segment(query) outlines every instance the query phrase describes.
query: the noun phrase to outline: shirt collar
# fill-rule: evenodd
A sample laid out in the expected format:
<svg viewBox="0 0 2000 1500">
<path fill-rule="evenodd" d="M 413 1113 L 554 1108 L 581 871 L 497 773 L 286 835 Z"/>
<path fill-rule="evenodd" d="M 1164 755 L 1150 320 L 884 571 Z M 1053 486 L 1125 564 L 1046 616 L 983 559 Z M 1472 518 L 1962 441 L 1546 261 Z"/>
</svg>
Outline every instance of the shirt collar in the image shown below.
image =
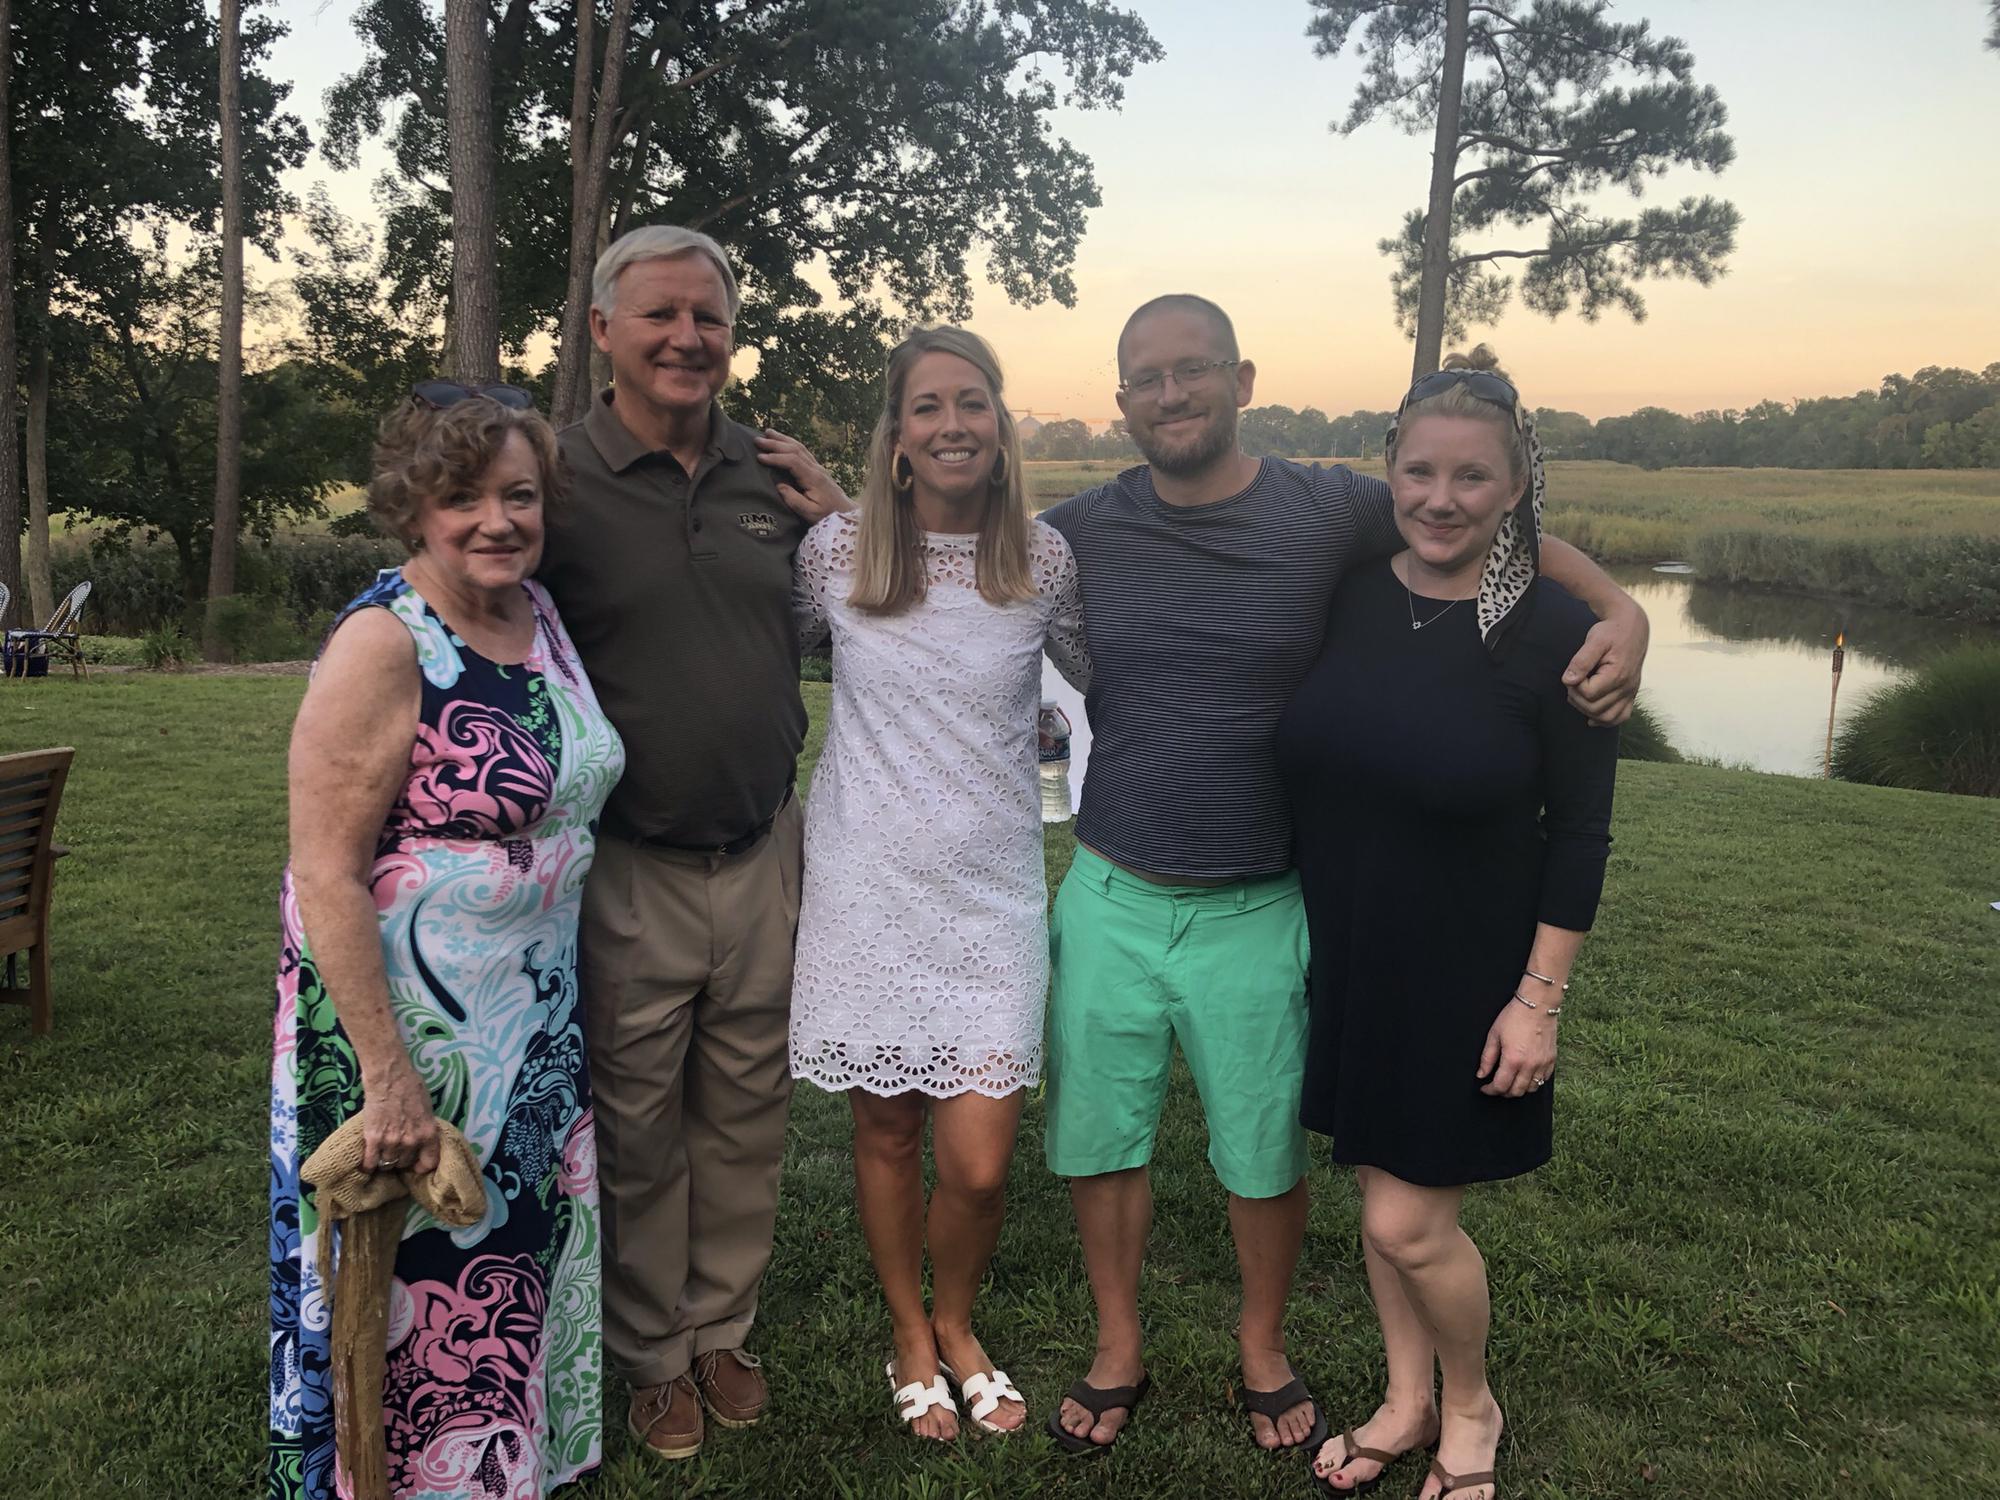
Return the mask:
<svg viewBox="0 0 2000 1500">
<path fill-rule="evenodd" d="M 627 428 L 612 407 L 612 389 L 607 387 L 592 402 L 584 420 L 585 431 L 607 466 L 613 473 L 623 473 L 654 451 Z M 751 441 L 747 429 L 727 418 L 718 403 L 711 402 L 707 455 L 718 459 L 741 462 L 751 457 Z"/>
</svg>

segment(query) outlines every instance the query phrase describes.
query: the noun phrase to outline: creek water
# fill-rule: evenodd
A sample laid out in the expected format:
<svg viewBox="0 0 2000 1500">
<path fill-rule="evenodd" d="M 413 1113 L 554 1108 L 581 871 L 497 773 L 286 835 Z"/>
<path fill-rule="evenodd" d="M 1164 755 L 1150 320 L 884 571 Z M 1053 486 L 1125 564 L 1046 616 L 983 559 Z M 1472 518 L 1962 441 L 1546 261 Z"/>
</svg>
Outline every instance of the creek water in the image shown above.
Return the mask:
<svg viewBox="0 0 2000 1500">
<path fill-rule="evenodd" d="M 1780 774 L 1821 775 L 1832 691 L 1832 654 L 1837 633 L 1847 637 L 1834 723 L 1842 724 L 1872 690 L 1896 681 L 1944 650 L 1970 640 L 2000 640 L 2000 630 L 1817 598 L 1763 592 L 1640 568 L 1616 568 L 1612 575 L 1647 611 L 1653 627 L 1641 698 L 1664 720 L 1672 743 L 1684 753 Z M 1079 803 L 1091 736 L 1081 698 L 1044 659 L 1043 698 L 1062 707 L 1073 727 L 1067 785 L 1072 811 Z"/>
</svg>

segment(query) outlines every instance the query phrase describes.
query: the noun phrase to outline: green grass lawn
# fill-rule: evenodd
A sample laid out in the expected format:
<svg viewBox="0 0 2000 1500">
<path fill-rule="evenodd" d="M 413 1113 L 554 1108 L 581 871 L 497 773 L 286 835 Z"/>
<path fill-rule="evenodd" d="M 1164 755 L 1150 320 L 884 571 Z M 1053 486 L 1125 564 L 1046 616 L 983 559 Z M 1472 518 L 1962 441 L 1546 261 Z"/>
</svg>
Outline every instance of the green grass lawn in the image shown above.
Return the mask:
<svg viewBox="0 0 2000 1500">
<path fill-rule="evenodd" d="M 1960 1497 L 2000 1489 L 2000 916 L 2000 803 L 1696 768 L 1624 764 L 1608 900 L 1571 992 L 1555 1163 L 1527 1180 L 1474 1192 L 1467 1219 L 1492 1268 L 1494 1384 L 1511 1422 L 1501 1459 L 1507 1497 Z M 278 875 L 284 859 L 283 749 L 299 680 L 133 676 L 0 686 L 0 751 L 67 743 L 79 748 L 60 833 L 76 850 L 57 876 L 56 1034 L 31 1042 L 22 1010 L 0 1009 L 0 1494 L 13 1500 L 250 1496 L 260 1476 L 265 1374 L 265 1100 Z M 1234 1265 L 1198 1113 L 1183 1079 L 1162 1132 L 1146 1293 L 1154 1395 L 1113 1456 L 1078 1462 L 1037 1437 L 922 1448 L 897 1430 L 880 1373 L 888 1331 L 851 1206 L 845 1107 L 807 1087 L 797 1097 L 776 1255 L 756 1344 L 773 1374 L 777 1413 L 756 1432 L 715 1434 L 703 1459 L 668 1474 L 639 1455 L 614 1421 L 603 1476 L 577 1494 L 601 1497 L 1307 1496 L 1303 1465 L 1255 1452 L 1231 1403 Z M 1064 1190 L 1040 1164 L 1040 1105 L 1031 1102 L 981 1333 L 1042 1415 L 1089 1359 L 1090 1307 Z M 1381 1366 L 1358 1257 L 1352 1187 L 1322 1168 L 1291 1324 L 1295 1358 L 1339 1425 L 1371 1411 Z M 1415 1493 L 1418 1462 L 1393 1470 L 1385 1497 Z M 1052 877 L 1070 856 L 1061 834 L 1049 843 Z"/>
</svg>

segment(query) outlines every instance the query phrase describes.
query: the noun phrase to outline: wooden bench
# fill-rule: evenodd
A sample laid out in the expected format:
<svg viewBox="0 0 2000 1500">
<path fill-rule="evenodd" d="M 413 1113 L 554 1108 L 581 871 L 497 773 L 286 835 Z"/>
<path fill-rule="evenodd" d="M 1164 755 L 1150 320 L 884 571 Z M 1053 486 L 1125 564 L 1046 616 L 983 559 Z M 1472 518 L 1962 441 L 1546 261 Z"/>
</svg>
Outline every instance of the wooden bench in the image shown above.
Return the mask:
<svg viewBox="0 0 2000 1500">
<path fill-rule="evenodd" d="M 52 840 L 63 789 L 74 752 L 70 747 L 0 756 L 0 955 L 5 955 L 4 985 L 0 985 L 0 1002 L 27 1005 L 32 1034 L 47 1035 L 53 1026 L 47 946 L 51 875 L 59 850 Z M 17 987 L 17 957 L 27 954 L 25 990 Z"/>
</svg>

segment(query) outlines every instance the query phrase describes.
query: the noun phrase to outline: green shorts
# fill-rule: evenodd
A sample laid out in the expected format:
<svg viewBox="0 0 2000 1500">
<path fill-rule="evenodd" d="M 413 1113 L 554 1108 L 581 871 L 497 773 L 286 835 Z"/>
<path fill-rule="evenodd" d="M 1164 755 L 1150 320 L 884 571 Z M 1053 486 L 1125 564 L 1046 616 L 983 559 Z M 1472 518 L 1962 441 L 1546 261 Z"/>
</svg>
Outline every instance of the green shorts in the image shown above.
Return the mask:
<svg viewBox="0 0 2000 1500">
<path fill-rule="evenodd" d="M 1056 898 L 1051 921 L 1052 987 L 1046 1034 L 1046 1161 L 1052 1173 L 1074 1178 L 1140 1167 L 1149 1161 L 1178 1038 L 1205 1109 L 1211 1166 L 1228 1191 L 1243 1198 L 1271 1198 L 1292 1189 L 1307 1169 L 1307 1148 L 1299 1117 L 1307 1025 L 1307 927 L 1298 880 L 1293 871 L 1219 887 L 1166 886 L 1144 881 L 1081 846 Z"/>
</svg>

